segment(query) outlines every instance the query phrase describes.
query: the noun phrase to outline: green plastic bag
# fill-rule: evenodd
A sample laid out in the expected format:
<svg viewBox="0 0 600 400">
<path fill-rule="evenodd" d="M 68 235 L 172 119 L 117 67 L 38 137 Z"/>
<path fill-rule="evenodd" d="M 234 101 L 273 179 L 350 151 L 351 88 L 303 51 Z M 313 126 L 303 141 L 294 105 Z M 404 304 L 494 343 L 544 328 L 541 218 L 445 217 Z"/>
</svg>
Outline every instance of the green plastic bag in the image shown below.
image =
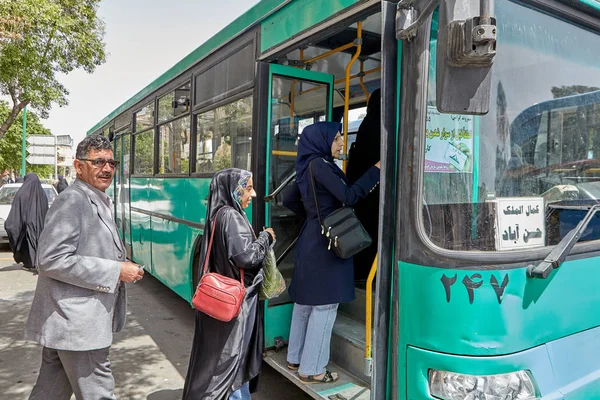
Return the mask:
<svg viewBox="0 0 600 400">
<path fill-rule="evenodd" d="M 259 299 L 262 300 L 272 299 L 278 296 L 285 290 L 286 286 L 285 281 L 281 273 L 278 269 L 276 263 L 276 258 L 273 249 L 270 248 L 263 263 L 263 272 L 264 278 L 259 293 Z"/>
</svg>

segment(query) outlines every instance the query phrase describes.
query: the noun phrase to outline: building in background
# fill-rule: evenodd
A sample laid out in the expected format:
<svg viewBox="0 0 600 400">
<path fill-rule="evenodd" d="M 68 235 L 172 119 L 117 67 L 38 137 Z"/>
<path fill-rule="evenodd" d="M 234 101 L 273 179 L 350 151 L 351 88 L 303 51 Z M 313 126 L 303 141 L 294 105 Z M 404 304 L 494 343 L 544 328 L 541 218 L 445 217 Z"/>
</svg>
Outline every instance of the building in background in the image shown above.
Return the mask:
<svg viewBox="0 0 600 400">
<path fill-rule="evenodd" d="M 70 135 L 56 135 L 57 156 L 58 170 L 58 175 L 64 176 L 67 180 L 72 181 L 75 179 L 75 172 L 73 166 L 73 140 Z"/>
</svg>

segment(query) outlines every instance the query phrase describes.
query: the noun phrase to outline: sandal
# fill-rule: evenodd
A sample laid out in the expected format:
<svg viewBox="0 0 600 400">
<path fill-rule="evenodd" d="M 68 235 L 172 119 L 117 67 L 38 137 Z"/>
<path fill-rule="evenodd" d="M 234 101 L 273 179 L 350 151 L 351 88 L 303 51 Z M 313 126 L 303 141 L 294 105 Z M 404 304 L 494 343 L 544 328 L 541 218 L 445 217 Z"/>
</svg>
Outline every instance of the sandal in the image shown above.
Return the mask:
<svg viewBox="0 0 600 400">
<path fill-rule="evenodd" d="M 306 384 L 321 383 L 331 383 L 336 382 L 339 378 L 338 374 L 327 370 L 321 378 L 315 378 L 315 375 L 303 376 L 299 374 L 298 373 L 299 380 Z"/>
<path fill-rule="evenodd" d="M 295 371 L 299 369 L 300 364 L 297 364 L 288 362 L 287 364 L 287 368 L 290 370 L 291 370 Z"/>
</svg>

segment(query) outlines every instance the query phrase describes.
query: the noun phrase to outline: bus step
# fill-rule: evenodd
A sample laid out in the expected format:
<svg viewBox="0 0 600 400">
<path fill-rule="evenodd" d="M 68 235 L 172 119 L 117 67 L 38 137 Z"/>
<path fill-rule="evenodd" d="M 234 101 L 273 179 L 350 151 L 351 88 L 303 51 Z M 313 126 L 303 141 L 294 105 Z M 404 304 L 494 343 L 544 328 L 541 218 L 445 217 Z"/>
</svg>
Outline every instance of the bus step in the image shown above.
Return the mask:
<svg viewBox="0 0 600 400">
<path fill-rule="evenodd" d="M 339 311 L 363 323 L 365 322 L 366 298 L 366 291 L 363 289 L 356 288 L 355 291 L 356 296 L 355 300 L 349 303 L 343 303 L 339 305 Z M 373 296 L 372 307 L 374 308 L 375 301 L 375 297 L 373 292 Z"/>
<path fill-rule="evenodd" d="M 292 371 L 287 368 L 287 348 L 278 352 L 271 350 L 266 352 L 264 359 L 268 364 L 292 382 L 310 396 L 315 399 L 336 400 L 344 399 L 361 400 L 370 400 L 370 389 L 368 385 L 333 362 L 329 362 L 328 369 L 339 374 L 339 378 L 337 382 L 326 384 L 305 384 L 299 380 L 296 372 Z"/>
<path fill-rule="evenodd" d="M 347 371 L 365 382 L 369 382 L 370 378 L 365 373 L 365 356 L 366 338 L 365 323 L 348 316 L 341 311 L 337 316 L 333 329 L 331 344 L 331 360 L 346 369 Z"/>
</svg>

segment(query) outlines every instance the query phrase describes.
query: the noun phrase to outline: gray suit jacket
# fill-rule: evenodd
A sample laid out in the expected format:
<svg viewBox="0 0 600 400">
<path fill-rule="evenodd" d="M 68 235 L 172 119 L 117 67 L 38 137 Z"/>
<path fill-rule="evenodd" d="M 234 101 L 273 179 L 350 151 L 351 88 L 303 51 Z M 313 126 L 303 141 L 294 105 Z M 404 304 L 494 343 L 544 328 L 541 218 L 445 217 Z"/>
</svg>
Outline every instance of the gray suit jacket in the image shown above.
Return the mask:
<svg viewBox="0 0 600 400">
<path fill-rule="evenodd" d="M 125 260 L 124 246 L 118 235 L 116 226 L 107 208 L 91 187 L 82 181 L 77 180 L 56 198 L 47 215 L 44 229 L 39 239 L 37 259 L 39 275 L 36 289 L 26 328 L 26 338 L 37 342 L 49 348 L 73 351 L 84 351 L 109 347 L 112 342 L 112 333 L 122 330 L 126 319 L 126 293 L 124 283 L 119 282 L 120 263 Z"/>
</svg>

